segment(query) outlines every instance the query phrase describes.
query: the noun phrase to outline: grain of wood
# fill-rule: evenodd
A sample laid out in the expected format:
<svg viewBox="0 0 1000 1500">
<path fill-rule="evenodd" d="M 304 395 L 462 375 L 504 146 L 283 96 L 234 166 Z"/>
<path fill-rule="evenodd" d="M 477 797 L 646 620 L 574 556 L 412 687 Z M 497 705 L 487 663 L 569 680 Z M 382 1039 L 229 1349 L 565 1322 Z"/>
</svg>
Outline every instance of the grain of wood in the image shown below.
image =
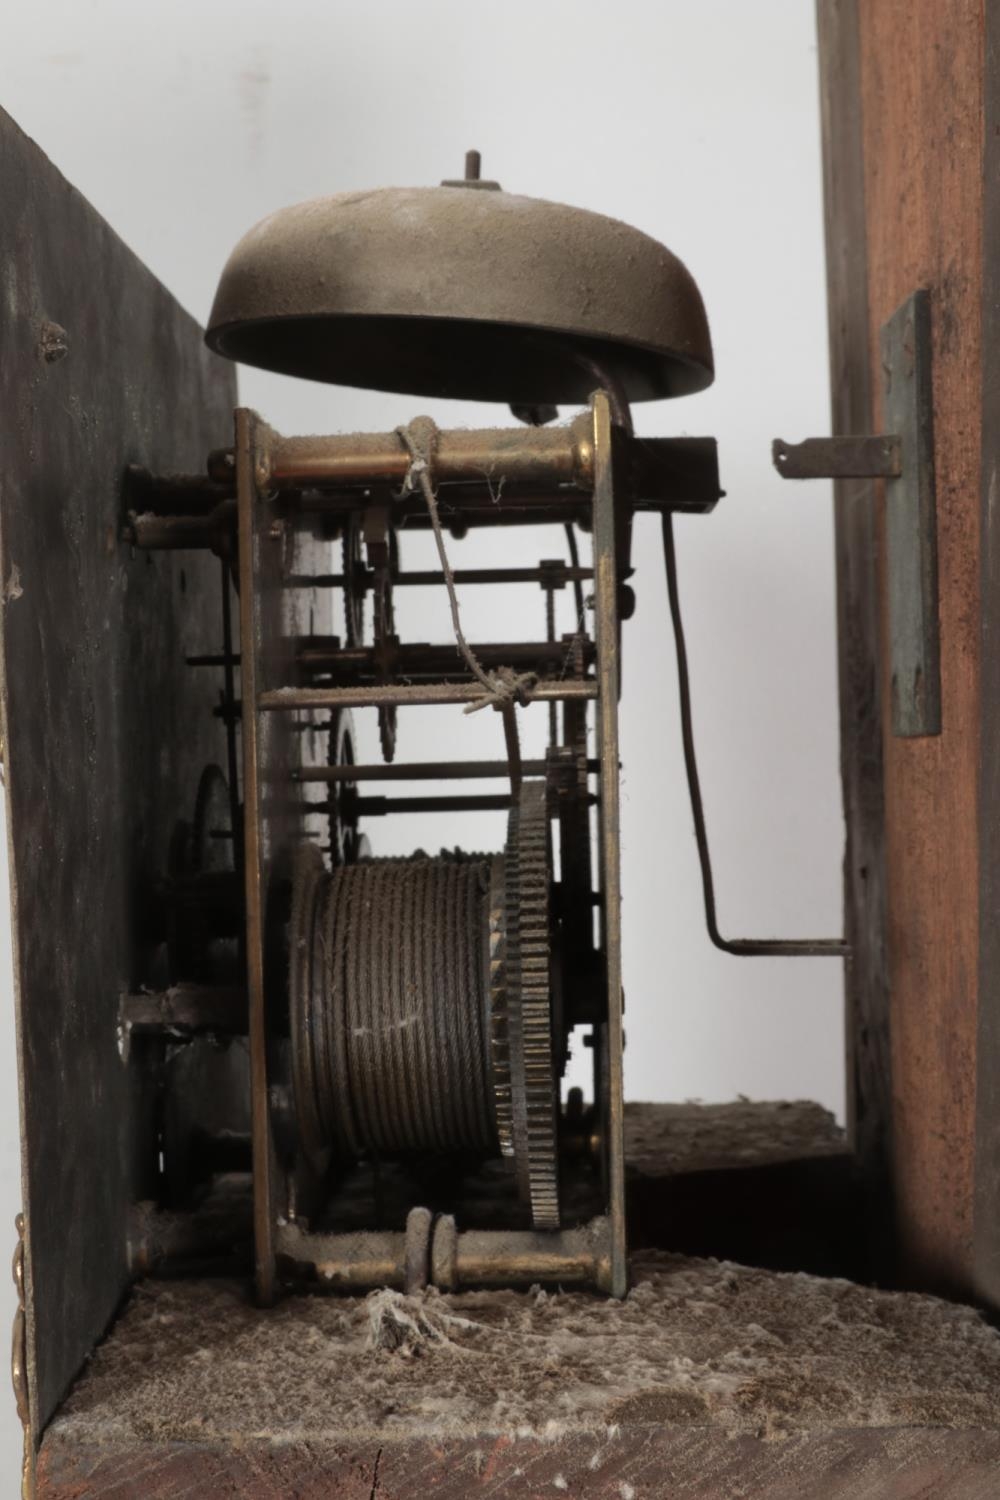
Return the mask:
<svg viewBox="0 0 1000 1500">
<path fill-rule="evenodd" d="M 891 1045 L 894 1124 L 893 1171 L 900 1243 L 912 1283 L 967 1291 L 971 1288 L 977 1010 L 979 847 L 978 769 L 980 688 L 979 585 L 983 8 L 979 0 L 876 0 L 859 8 L 872 379 L 875 430 L 880 430 L 882 378 L 877 329 L 915 288 L 928 287 L 931 296 L 943 723 L 941 736 L 914 740 L 884 739 L 889 911 Z M 883 632 L 883 721 L 888 724 L 886 646 Z"/>
<path fill-rule="evenodd" d="M 851 950 L 845 966 L 848 1118 L 850 1136 L 870 1191 L 869 1225 L 875 1253 L 887 1258 L 890 1238 L 888 1181 L 892 1112 L 890 1066 L 881 677 L 880 606 L 877 564 L 877 493 L 871 480 L 845 479 L 834 484 L 841 759 L 845 828 L 844 886 L 845 932 Z M 816 0 L 822 128 L 832 431 L 840 435 L 874 431 L 871 402 L 870 337 L 865 209 L 864 139 L 861 109 L 858 0 Z"/>
</svg>

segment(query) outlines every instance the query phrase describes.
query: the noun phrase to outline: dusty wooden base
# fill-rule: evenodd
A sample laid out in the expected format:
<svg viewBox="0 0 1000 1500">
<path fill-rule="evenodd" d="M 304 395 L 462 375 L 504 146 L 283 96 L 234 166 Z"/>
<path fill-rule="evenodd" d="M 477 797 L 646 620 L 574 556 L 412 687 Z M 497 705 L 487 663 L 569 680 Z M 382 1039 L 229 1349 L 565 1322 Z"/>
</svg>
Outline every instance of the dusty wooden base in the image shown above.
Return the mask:
<svg viewBox="0 0 1000 1500">
<path fill-rule="evenodd" d="M 891 1497 L 993 1500 L 1000 1476 L 1000 1336 L 972 1310 L 929 1298 L 654 1249 L 633 1255 L 633 1287 L 624 1304 L 580 1293 L 480 1291 L 451 1296 L 290 1297 L 269 1313 L 253 1308 L 242 1281 L 184 1280 L 142 1282 L 46 1434 L 38 1464 L 37 1500 L 244 1496 L 253 1500 L 308 1500 L 478 1496 L 696 1500 L 887 1500 Z M 829 1184 L 828 1169 L 843 1161 L 841 1140 L 829 1117 L 815 1106 L 739 1105 L 629 1108 L 632 1187 L 645 1199 L 639 1221 L 668 1228 L 672 1216 L 659 1205 L 684 1201 L 707 1235 L 726 1243 L 726 1205 L 735 1205 L 734 1239 L 747 1236 L 738 1173 L 794 1196 L 775 1210 L 787 1225 L 803 1218 L 802 1188 L 810 1162 Z"/>
<path fill-rule="evenodd" d="M 241 1284 L 229 1282 L 147 1283 L 141 1287 L 45 1437 L 39 1463 L 38 1500 L 241 1495 L 258 1500 L 417 1496 L 426 1488 L 439 1497 L 568 1495 L 626 1500 L 689 1497 L 885 1500 L 889 1497 L 994 1497 L 1000 1472 L 1000 1335 L 969 1309 L 925 1297 L 652 1252 L 634 1259 L 634 1288 L 623 1305 L 581 1294 L 484 1292 L 407 1298 L 389 1291 L 360 1298 L 294 1298 L 269 1314 L 250 1307 Z"/>
</svg>

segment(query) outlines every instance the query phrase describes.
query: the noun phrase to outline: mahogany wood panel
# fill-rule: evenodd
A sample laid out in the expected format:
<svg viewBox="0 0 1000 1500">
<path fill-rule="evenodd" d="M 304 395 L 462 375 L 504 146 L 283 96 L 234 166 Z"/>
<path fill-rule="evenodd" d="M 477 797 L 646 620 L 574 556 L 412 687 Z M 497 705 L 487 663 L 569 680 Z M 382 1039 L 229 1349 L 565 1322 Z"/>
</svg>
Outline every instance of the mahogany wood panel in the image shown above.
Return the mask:
<svg viewBox="0 0 1000 1500">
<path fill-rule="evenodd" d="M 892 1161 L 898 1231 L 907 1277 L 923 1286 L 968 1291 L 972 1259 L 976 1053 L 978 1014 L 978 775 L 980 684 L 979 610 L 983 7 L 980 0 L 870 0 L 858 9 L 873 427 L 881 427 L 879 327 L 916 287 L 927 287 L 931 294 L 943 729 L 940 736 L 905 741 L 884 733 L 893 1123 Z M 883 724 L 888 725 L 886 645 L 883 627 Z M 884 602 L 884 556 L 880 568 Z"/>
<path fill-rule="evenodd" d="M 980 787 L 979 1020 L 977 1041 L 976 1138 L 974 1223 L 974 1292 L 994 1306 L 1000 1306 L 1000 1007 L 1000 113 L 1000 7 L 992 0 L 985 5 L 982 258 L 982 406 L 980 695 L 981 701 Z"/>
</svg>

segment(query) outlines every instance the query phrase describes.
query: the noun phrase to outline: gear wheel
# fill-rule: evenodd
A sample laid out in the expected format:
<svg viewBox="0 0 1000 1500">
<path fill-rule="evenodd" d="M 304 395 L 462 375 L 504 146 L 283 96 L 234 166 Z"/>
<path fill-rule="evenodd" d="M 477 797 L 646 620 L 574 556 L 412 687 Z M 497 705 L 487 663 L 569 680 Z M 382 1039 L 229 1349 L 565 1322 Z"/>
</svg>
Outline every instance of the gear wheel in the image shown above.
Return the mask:
<svg viewBox="0 0 1000 1500">
<path fill-rule="evenodd" d="M 345 521 L 342 536 L 342 567 L 345 619 L 345 640 L 348 647 L 363 646 L 365 635 L 365 615 L 366 571 L 362 555 L 362 531 L 359 517 L 353 513 Z"/>
<path fill-rule="evenodd" d="M 354 782 L 331 782 L 328 787 L 328 811 L 330 859 L 333 866 L 353 863 L 358 859 L 360 839 L 356 806 L 357 788 Z M 331 767 L 355 764 L 355 735 L 352 715 L 348 709 L 334 709 L 331 714 L 327 743 L 327 763 Z"/>
<path fill-rule="evenodd" d="M 526 781 L 510 811 L 504 863 L 505 1005 L 493 1015 L 494 1037 L 505 1023 L 509 1073 L 510 1121 L 514 1156 L 522 1195 L 530 1206 L 533 1226 L 538 1229 L 558 1229 L 560 1222 L 558 1179 L 558 1102 L 556 1056 L 553 1042 L 554 1016 L 552 976 L 550 895 L 551 861 L 546 782 Z M 501 1146 L 506 1112 L 503 1071 L 496 1073 L 496 1052 L 494 1061 Z"/>
<path fill-rule="evenodd" d="M 371 536 L 366 535 L 367 556 L 374 594 L 373 617 L 374 651 L 376 679 L 379 684 L 390 684 L 394 678 L 395 649 L 398 643 L 395 633 L 395 618 L 393 592 L 394 582 L 399 572 L 399 546 L 397 533 L 385 513 L 379 522 L 373 522 Z M 380 704 L 378 708 L 379 737 L 383 758 L 388 763 L 394 759 L 396 743 L 397 711 L 395 705 Z"/>
<path fill-rule="evenodd" d="M 376 654 L 388 654 L 395 639 L 395 619 L 393 593 L 393 580 L 398 568 L 398 555 L 395 544 L 395 533 L 390 533 L 390 563 L 376 571 L 374 623 Z M 397 710 L 395 705 L 379 705 L 378 718 L 380 744 L 384 761 L 392 763 L 395 753 L 397 726 Z"/>
</svg>

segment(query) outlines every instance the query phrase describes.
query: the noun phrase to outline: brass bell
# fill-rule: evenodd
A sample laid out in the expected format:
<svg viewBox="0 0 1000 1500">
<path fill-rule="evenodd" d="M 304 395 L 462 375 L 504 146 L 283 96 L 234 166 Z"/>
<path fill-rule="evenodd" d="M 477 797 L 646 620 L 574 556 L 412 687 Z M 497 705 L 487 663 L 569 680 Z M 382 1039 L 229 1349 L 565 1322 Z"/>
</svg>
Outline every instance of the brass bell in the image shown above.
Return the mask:
<svg viewBox="0 0 1000 1500">
<path fill-rule="evenodd" d="M 237 245 L 223 270 L 206 337 L 212 349 L 243 363 L 306 378 L 393 392 L 532 405 L 582 404 L 602 381 L 617 387 L 629 402 L 697 392 L 712 383 L 714 368 L 707 320 L 698 287 L 681 261 L 649 235 L 602 214 L 501 191 L 498 184 L 479 181 L 477 160 L 472 177 L 435 187 L 382 189 L 323 197 L 277 211 L 252 228 Z"/>
</svg>

